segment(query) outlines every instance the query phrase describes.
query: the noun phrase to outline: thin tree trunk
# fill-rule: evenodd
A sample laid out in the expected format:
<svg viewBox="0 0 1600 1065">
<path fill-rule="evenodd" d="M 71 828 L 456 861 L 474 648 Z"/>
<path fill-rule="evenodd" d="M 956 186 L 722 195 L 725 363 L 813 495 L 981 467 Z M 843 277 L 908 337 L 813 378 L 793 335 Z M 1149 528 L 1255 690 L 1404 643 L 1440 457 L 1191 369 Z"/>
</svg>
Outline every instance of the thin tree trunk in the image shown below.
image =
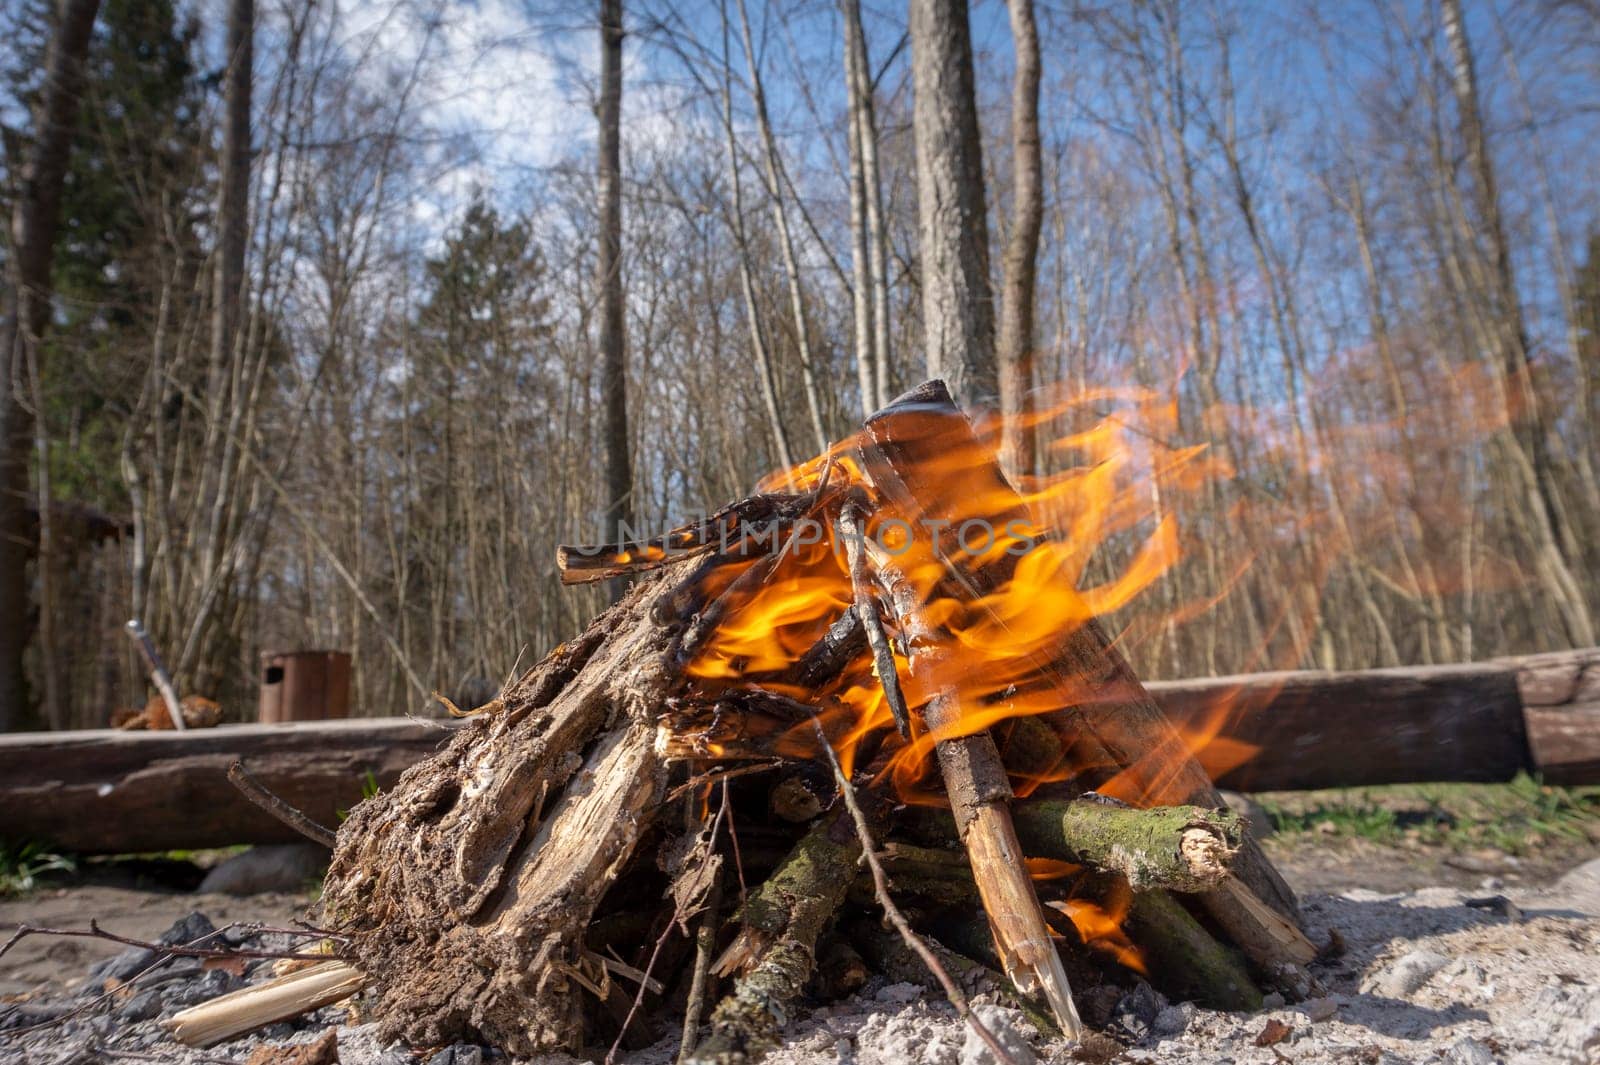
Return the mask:
<svg viewBox="0 0 1600 1065">
<path fill-rule="evenodd" d="M 1041 142 L 1039 126 L 1040 50 L 1032 0 L 1010 0 L 1009 7 L 1015 58 L 1012 112 L 1013 170 L 1013 197 L 1011 230 L 1004 254 L 1004 273 L 998 341 L 999 393 L 1004 420 L 1000 460 L 1009 473 L 1033 474 L 1037 462 L 1036 429 L 1031 422 L 1037 259 L 1043 212 Z"/>
<path fill-rule="evenodd" d="M 757 59 L 745 0 L 736 0 L 740 21 L 742 42 L 751 81 L 751 92 L 763 147 L 764 169 L 773 218 L 778 235 L 787 281 L 804 391 L 818 451 L 825 451 L 829 444 L 816 377 L 815 365 L 805 313 L 804 298 L 797 254 L 784 205 L 782 168 L 771 123 L 759 65 Z"/>
<path fill-rule="evenodd" d="M 863 416 L 868 416 L 878 407 L 880 392 L 876 378 L 876 333 L 874 319 L 872 267 L 869 246 L 864 155 L 864 120 L 861 87 L 865 80 L 860 73 L 861 51 L 857 46 L 860 29 L 858 0 L 841 0 L 840 6 L 844 28 L 844 54 L 849 104 L 848 126 L 851 248 L 852 252 L 852 295 L 856 367 Z"/>
<path fill-rule="evenodd" d="M 34 137 L 21 162 L 11 220 L 10 273 L 0 326 L 0 487 L 0 731 L 16 730 L 31 717 L 23 657 L 31 633 L 27 566 L 34 533 L 29 512 L 29 455 L 35 447 L 32 404 L 18 390 L 37 359 L 37 346 L 49 322 L 55 243 L 62 195 L 79 107 L 83 65 L 99 4 L 98 0 L 62 0 L 45 62 L 46 69 L 34 122 Z"/>
<path fill-rule="evenodd" d="M 774 369 L 756 298 L 747 237 L 744 226 L 742 188 L 738 161 L 737 144 L 733 127 L 731 58 L 728 38 L 730 29 L 724 0 L 722 15 L 723 39 L 723 83 L 722 88 L 723 120 L 731 203 L 729 224 L 739 251 L 739 277 L 760 387 L 778 462 L 786 470 L 795 465 L 777 393 Z"/>
<path fill-rule="evenodd" d="M 929 377 L 944 377 L 953 395 L 967 403 L 993 398 L 999 393 L 995 357 L 993 294 L 990 287 L 986 206 L 967 0 L 910 0 L 910 26 L 914 91 L 913 113 L 919 200 L 919 231 L 924 342 Z"/>
<path fill-rule="evenodd" d="M 862 22 L 859 0 L 841 0 L 847 51 L 854 56 L 854 64 L 846 63 L 852 77 L 851 96 L 853 107 L 858 109 L 860 123 L 858 133 L 861 156 L 867 252 L 871 294 L 875 396 L 873 400 L 874 409 L 887 406 L 895 395 L 891 371 L 892 355 L 888 262 L 889 239 L 883 201 L 879 163 L 874 80 Z"/>
<path fill-rule="evenodd" d="M 1508 411 L 1522 427 L 1509 434 L 1505 446 L 1523 452 L 1513 459 L 1513 466 L 1524 466 L 1530 483 L 1529 501 L 1540 561 L 1548 582 L 1557 595 L 1571 641 L 1586 646 L 1595 640 L 1595 628 L 1586 595 L 1572 567 L 1578 558 L 1569 523 L 1562 520 L 1562 507 L 1528 359 L 1528 337 L 1498 194 L 1497 180 L 1484 129 L 1474 60 L 1460 0 L 1441 0 L 1441 14 L 1452 63 L 1451 76 L 1461 133 L 1478 194 L 1480 221 L 1488 241 L 1495 300 L 1495 322 L 1505 377 L 1504 386 Z"/>
<path fill-rule="evenodd" d="M 601 59 L 601 93 L 599 103 L 599 170 L 600 225 L 598 267 L 600 292 L 599 333 L 607 479 L 606 519 L 607 536 L 617 535 L 622 524 L 632 522 L 631 492 L 632 480 L 627 412 L 624 294 L 621 273 L 622 208 L 620 142 L 623 24 L 622 0 L 600 0 Z"/>
</svg>

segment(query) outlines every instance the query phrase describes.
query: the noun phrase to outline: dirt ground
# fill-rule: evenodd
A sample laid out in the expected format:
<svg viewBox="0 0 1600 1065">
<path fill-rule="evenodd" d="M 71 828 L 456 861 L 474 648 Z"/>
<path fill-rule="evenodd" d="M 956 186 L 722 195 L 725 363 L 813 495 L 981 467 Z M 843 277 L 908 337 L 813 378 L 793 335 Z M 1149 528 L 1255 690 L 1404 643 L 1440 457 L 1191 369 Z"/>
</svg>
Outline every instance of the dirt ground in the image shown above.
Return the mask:
<svg viewBox="0 0 1600 1065">
<path fill-rule="evenodd" d="M 1160 1000 L 1122 1018 L 1118 1036 L 1130 1045 L 1119 1061 L 1256 1065 L 1421 1062 L 1450 1065 L 1600 1063 L 1600 845 L 1581 839 L 1520 857 L 1487 849 L 1469 850 L 1379 843 L 1355 836 L 1301 832 L 1267 840 L 1268 850 L 1302 898 L 1310 934 L 1321 943 L 1337 930 L 1346 951 L 1313 971 L 1323 986 L 1313 1000 L 1248 1015 L 1214 1013 Z M 911 985 L 884 985 L 880 979 L 854 997 L 802 1014 L 771 1061 L 776 1065 L 891 1065 L 975 1065 L 987 1059 L 943 1001 Z M 23 898 L 0 901 L 0 936 L 21 924 L 82 928 L 92 917 L 107 928 L 138 938 L 155 938 L 182 915 L 199 909 L 219 926 L 233 920 L 283 924 L 304 914 L 310 895 L 206 896 L 147 884 L 92 883 L 38 890 Z M 39 937 L 25 940 L 0 961 L 0 997 L 37 1000 L 77 989 L 91 963 L 118 953 L 115 944 Z M 0 1046 L 0 1061 L 140 1060 L 181 1063 L 242 1061 L 265 1041 L 259 1036 L 200 1054 L 171 1046 L 150 1021 L 150 1036 L 133 1051 L 105 1051 L 106 1057 L 52 1057 L 48 1045 Z M 369 1027 L 346 1026 L 338 1033 L 344 1065 L 484 1061 L 489 1057 L 418 1055 L 378 1045 Z M 981 1011 L 1020 1061 L 1071 1059 L 1069 1048 L 1042 1039 L 1020 1014 L 988 1004 Z M 677 1032 L 663 1029 L 654 1047 L 618 1059 L 638 1065 L 666 1065 L 676 1057 Z M 1497 894 L 1511 900 L 1509 911 L 1466 906 L 1467 899 Z M 312 1037 L 280 1027 L 267 1038 L 295 1043 Z"/>
</svg>

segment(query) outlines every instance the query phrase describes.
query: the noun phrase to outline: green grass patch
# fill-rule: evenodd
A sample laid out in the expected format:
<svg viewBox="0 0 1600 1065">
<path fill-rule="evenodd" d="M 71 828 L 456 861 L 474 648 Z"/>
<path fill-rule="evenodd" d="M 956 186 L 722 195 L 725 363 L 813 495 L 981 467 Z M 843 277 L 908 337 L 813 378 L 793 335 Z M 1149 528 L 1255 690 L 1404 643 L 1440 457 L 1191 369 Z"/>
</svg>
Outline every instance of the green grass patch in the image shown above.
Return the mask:
<svg viewBox="0 0 1600 1065">
<path fill-rule="evenodd" d="M 41 881 L 53 874 L 71 874 L 77 870 L 77 862 L 72 856 L 55 852 L 36 842 L 12 843 L 0 840 L 0 899 L 23 895 L 38 887 Z"/>
<path fill-rule="evenodd" d="M 1277 831 L 1287 837 L 1306 834 L 1362 839 L 1389 844 L 1411 841 L 1459 849 L 1490 847 L 1515 855 L 1562 843 L 1579 844 L 1600 838 L 1600 787 L 1569 788 L 1546 784 L 1524 774 L 1505 784 L 1424 784 L 1292 793 L 1287 791 L 1254 796 L 1267 811 Z"/>
</svg>

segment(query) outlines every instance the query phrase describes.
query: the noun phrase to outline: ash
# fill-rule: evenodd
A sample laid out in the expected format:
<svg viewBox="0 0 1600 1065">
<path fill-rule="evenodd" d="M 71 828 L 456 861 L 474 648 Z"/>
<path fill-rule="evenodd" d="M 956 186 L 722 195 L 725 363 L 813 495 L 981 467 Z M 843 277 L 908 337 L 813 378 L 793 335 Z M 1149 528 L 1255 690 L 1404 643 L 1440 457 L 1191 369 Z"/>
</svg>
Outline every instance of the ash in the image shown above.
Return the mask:
<svg viewBox="0 0 1600 1065">
<path fill-rule="evenodd" d="M 1303 902 L 1308 934 L 1343 946 L 1312 967 L 1321 992 L 1303 1003 L 1278 1004 L 1254 1014 L 1224 1014 L 1170 1002 L 1148 989 L 1085 1005 L 1086 1018 L 1120 1043 L 1077 1048 L 1044 1036 L 1019 1012 L 979 1000 L 975 1008 L 1020 1065 L 1036 1062 L 1109 1061 L 1171 1065 L 1393 1065 L 1404 1062 L 1450 1065 L 1600 1063 L 1600 860 L 1595 858 L 1543 889 L 1523 889 L 1488 881 L 1477 891 L 1435 887 L 1394 894 L 1357 889 L 1334 895 L 1307 895 Z M 330 1028 L 337 1030 L 337 1060 L 345 1065 L 479 1065 L 510 1060 L 488 1048 L 457 1046 L 418 1051 L 381 1044 L 356 1011 L 336 1006 L 204 1052 L 175 1046 L 160 1022 L 186 1006 L 270 977 L 271 963 L 257 963 L 238 976 L 181 958 L 94 1008 L 75 1013 L 109 985 L 149 965 L 145 952 L 133 949 L 96 964 L 75 989 L 0 1005 L 0 1062 L 60 1065 L 95 1062 L 238 1063 L 298 1060 Z M 940 997 L 912 984 L 885 984 L 879 979 L 849 998 L 805 1012 L 786 1033 L 784 1045 L 766 1060 L 774 1065 L 979 1065 L 992 1059 Z M 679 1032 L 663 1019 L 655 1045 L 617 1060 L 634 1065 L 666 1065 L 676 1059 Z M 209 932 L 211 922 L 196 912 L 178 921 L 168 932 L 169 943 Z M 604 1058 L 603 1047 L 591 1055 L 542 1059 L 549 1065 Z"/>
</svg>

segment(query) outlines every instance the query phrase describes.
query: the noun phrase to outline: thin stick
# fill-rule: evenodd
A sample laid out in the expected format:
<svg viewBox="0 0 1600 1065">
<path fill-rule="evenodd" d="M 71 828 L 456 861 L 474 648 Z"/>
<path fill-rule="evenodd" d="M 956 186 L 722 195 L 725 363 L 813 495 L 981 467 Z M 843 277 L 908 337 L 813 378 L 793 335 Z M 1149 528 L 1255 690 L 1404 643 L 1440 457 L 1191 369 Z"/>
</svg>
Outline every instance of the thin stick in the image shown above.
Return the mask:
<svg viewBox="0 0 1600 1065">
<path fill-rule="evenodd" d="M 643 974 L 645 978 L 641 982 L 617 1035 L 605 1058 L 605 1065 L 612 1065 L 628 1029 L 642 1003 L 643 998 L 650 981 L 650 977 L 665 942 L 684 914 L 675 906 L 674 912 L 655 944 Z M 708 845 L 709 851 L 714 851 L 717 835 L 725 815 L 730 814 L 726 801 L 726 785 L 724 784 L 725 801 L 711 825 L 711 837 Z"/>
<path fill-rule="evenodd" d="M 158 652 L 138 617 L 127 621 L 125 628 L 129 636 L 137 645 L 149 668 L 152 680 L 161 695 L 169 713 L 173 728 L 178 731 L 186 731 L 186 725 L 182 717 L 181 706 L 172 680 Z"/>
<path fill-rule="evenodd" d="M 253 950 L 242 948 L 210 948 L 187 945 L 171 945 L 128 937 L 107 931 L 99 927 L 96 920 L 91 919 L 88 929 L 62 929 L 39 926 L 19 925 L 14 933 L 0 949 L 1 957 L 20 940 L 30 935 L 48 935 L 64 937 L 95 938 L 175 957 L 194 957 L 206 959 L 244 958 L 249 959 L 289 959 L 327 961 L 330 956 L 326 954 L 309 954 L 286 951 Z M 297 934 L 310 938 L 314 934 L 303 932 Z M 215 936 L 227 928 L 216 931 Z"/>
<path fill-rule="evenodd" d="M 863 626 L 873 655 L 879 680 L 901 738 L 910 739 L 910 724 L 909 713 L 898 679 L 897 668 L 892 650 L 878 614 L 875 598 L 872 594 L 863 545 L 864 524 L 855 505 L 847 503 L 841 510 L 838 522 L 845 546 L 854 599 L 855 611 Z"/>
<path fill-rule="evenodd" d="M 336 842 L 335 832 L 321 825 L 270 791 L 248 772 L 240 759 L 235 759 L 229 767 L 227 774 L 229 781 L 250 801 L 284 824 L 325 847 L 332 849 Z"/>
<path fill-rule="evenodd" d="M 909 948 L 915 952 L 938 981 L 951 1005 L 1002 1065 L 1017 1065 L 1016 1061 L 971 1009 L 966 997 L 930 948 L 912 928 L 890 895 L 886 876 L 876 853 L 876 846 L 864 815 L 857 802 L 853 787 L 842 769 L 819 719 L 813 718 L 814 726 L 862 845 L 863 857 L 871 873 L 875 896 L 885 915 Z"/>
<path fill-rule="evenodd" d="M 715 949 L 716 934 L 719 922 L 722 891 L 722 877 L 719 869 L 707 897 L 707 907 L 696 933 L 696 953 L 690 989 L 686 1003 L 682 1034 L 677 1061 L 681 1064 L 688 1061 L 698 1041 L 698 1030 L 710 988 L 710 969 Z"/>
</svg>

